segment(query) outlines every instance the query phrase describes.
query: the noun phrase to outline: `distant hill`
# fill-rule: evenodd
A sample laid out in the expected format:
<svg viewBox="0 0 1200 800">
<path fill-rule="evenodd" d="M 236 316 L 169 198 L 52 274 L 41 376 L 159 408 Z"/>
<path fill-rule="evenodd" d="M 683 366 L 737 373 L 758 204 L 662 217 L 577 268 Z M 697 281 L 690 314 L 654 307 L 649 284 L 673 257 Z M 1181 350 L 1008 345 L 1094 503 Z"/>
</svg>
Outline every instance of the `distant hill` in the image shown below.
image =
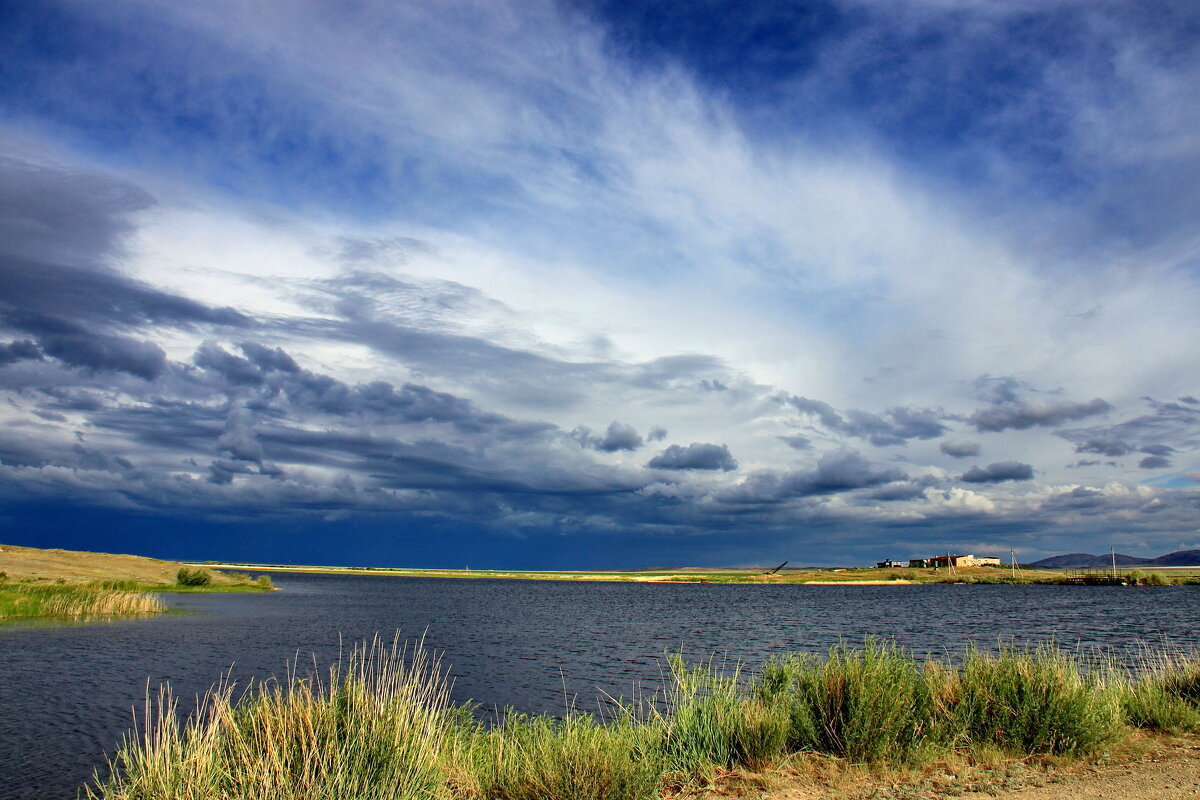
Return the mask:
<svg viewBox="0 0 1200 800">
<path fill-rule="evenodd" d="M 1067 568 L 1100 568 L 1113 565 L 1113 554 L 1096 555 L 1084 553 L 1074 553 L 1049 557 L 1029 564 L 1034 567 L 1058 569 Z M 1117 553 L 1115 557 L 1117 566 L 1200 566 L 1200 550 L 1185 550 L 1173 552 L 1156 558 L 1140 558 Z"/>
</svg>

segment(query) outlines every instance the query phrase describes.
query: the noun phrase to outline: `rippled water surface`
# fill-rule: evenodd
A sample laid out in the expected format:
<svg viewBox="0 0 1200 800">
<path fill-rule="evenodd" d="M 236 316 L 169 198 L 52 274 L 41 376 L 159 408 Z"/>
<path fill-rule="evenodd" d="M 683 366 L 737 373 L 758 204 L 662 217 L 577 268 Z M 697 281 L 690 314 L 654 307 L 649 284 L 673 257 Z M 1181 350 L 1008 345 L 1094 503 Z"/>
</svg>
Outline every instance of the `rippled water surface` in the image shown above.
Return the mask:
<svg viewBox="0 0 1200 800">
<path fill-rule="evenodd" d="M 889 637 L 920 654 L 960 651 L 969 640 L 991 648 L 1000 638 L 1127 651 L 1139 644 L 1190 646 L 1200 643 L 1200 587 L 880 586 L 770 586 L 429 579 L 278 574 L 275 583 L 285 590 L 267 595 L 167 595 L 168 603 L 190 614 L 76 626 L 0 628 L 0 799 L 69 799 L 129 729 L 147 688 L 167 682 L 184 698 L 203 692 L 231 666 L 235 679 L 281 675 L 295 655 L 326 665 L 338 655 L 339 639 L 346 644 L 376 635 L 424 638 L 451 669 L 457 700 L 473 699 L 489 707 L 560 713 L 566 694 L 582 707 L 593 707 L 601 693 L 620 696 L 660 684 L 663 652 L 682 650 L 691 658 L 715 656 L 756 666 L 771 652 L 821 651 L 840 640 L 858 644 L 867 636 Z"/>
</svg>

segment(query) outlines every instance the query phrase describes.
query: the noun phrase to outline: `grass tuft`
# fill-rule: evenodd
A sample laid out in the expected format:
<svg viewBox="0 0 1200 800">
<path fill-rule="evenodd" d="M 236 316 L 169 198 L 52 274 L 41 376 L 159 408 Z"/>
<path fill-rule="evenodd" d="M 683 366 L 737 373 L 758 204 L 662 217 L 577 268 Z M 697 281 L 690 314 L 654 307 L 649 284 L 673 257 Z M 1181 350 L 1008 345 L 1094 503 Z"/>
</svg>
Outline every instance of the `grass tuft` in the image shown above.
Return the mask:
<svg viewBox="0 0 1200 800">
<path fill-rule="evenodd" d="M 157 597 L 140 592 L 86 584 L 7 582 L 0 587 L 0 618 L 57 617 L 77 618 L 145 614 L 165 611 L 166 607 Z"/>
<path fill-rule="evenodd" d="M 1103 672 L 1085 668 L 1071 655 L 1050 646 L 1027 650 L 1005 645 L 997 655 L 970 650 L 958 675 L 958 699 L 955 707 L 956 725 L 968 741 L 993 744 L 1012 753 L 1027 754 L 1080 755 L 1096 752 L 1119 737 L 1122 731 L 1121 692 L 1116 686 L 1105 682 Z"/>
<path fill-rule="evenodd" d="M 1194 731 L 1200 719 L 1200 656 L 1160 656 L 1134 673 L 1111 666 L 1098 668 L 1054 647 L 1002 647 L 993 654 L 970 649 L 958 660 L 917 662 L 911 653 L 887 642 L 868 640 L 863 648 L 833 647 L 824 658 L 794 654 L 771 659 L 752 680 L 736 668 L 724 673 L 709 662 L 689 666 L 680 655 L 668 657 L 670 680 L 662 695 L 637 706 L 614 702 L 609 720 L 571 711 L 562 719 L 508 712 L 503 723 L 490 728 L 476 721 L 472 706 L 452 707 L 444 671 L 423 649 L 373 641 L 324 674 L 294 675 L 238 693 L 228 680 L 219 684 L 188 719 L 182 719 L 168 688 L 147 702 L 140 729 L 129 736 L 112 763 L 112 776 L 86 788 L 91 800 L 315 800 L 319 798 L 465 800 L 640 800 L 700 789 L 721 774 L 774 769 L 798 752 L 816 753 L 874 767 L 916 769 L 939 760 L 1019 760 L 1031 755 L 1063 760 L 1100 753 L 1137 727 Z"/>
</svg>

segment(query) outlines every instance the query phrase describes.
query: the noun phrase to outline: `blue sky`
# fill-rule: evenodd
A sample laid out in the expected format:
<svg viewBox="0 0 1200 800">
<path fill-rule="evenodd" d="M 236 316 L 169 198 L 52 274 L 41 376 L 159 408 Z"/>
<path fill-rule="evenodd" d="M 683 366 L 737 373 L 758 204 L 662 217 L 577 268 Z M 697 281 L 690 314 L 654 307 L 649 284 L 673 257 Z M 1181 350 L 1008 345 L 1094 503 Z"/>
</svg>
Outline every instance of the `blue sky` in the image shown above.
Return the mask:
<svg viewBox="0 0 1200 800">
<path fill-rule="evenodd" d="M 186 558 L 528 568 L 862 562 L 950 550 L 1038 556 L 1117 548 L 1141 556 L 1200 546 L 1200 311 L 1200 10 L 1191 2 L 584 2 L 147 2 L 6 2 L 0 17 L 0 541 Z"/>
</svg>

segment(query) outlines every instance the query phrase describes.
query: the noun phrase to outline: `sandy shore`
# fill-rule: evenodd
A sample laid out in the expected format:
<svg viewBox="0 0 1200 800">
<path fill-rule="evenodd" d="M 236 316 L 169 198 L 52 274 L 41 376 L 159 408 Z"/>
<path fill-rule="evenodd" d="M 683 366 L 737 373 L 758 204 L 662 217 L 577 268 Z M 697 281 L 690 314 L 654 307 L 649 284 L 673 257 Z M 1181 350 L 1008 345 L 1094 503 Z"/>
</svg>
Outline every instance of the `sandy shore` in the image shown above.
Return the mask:
<svg viewBox="0 0 1200 800">
<path fill-rule="evenodd" d="M 1181 739 L 1136 739 L 1110 760 L 1059 767 L 1016 761 L 984 768 L 945 764 L 907 774 L 881 776 L 861 767 L 847 766 L 836 759 L 808 758 L 793 769 L 784 769 L 765 775 L 727 775 L 701 797 L 741 800 L 944 800 L 951 797 L 980 797 L 1016 800 L 1194 800 L 1200 796 L 1200 736 Z"/>
</svg>

